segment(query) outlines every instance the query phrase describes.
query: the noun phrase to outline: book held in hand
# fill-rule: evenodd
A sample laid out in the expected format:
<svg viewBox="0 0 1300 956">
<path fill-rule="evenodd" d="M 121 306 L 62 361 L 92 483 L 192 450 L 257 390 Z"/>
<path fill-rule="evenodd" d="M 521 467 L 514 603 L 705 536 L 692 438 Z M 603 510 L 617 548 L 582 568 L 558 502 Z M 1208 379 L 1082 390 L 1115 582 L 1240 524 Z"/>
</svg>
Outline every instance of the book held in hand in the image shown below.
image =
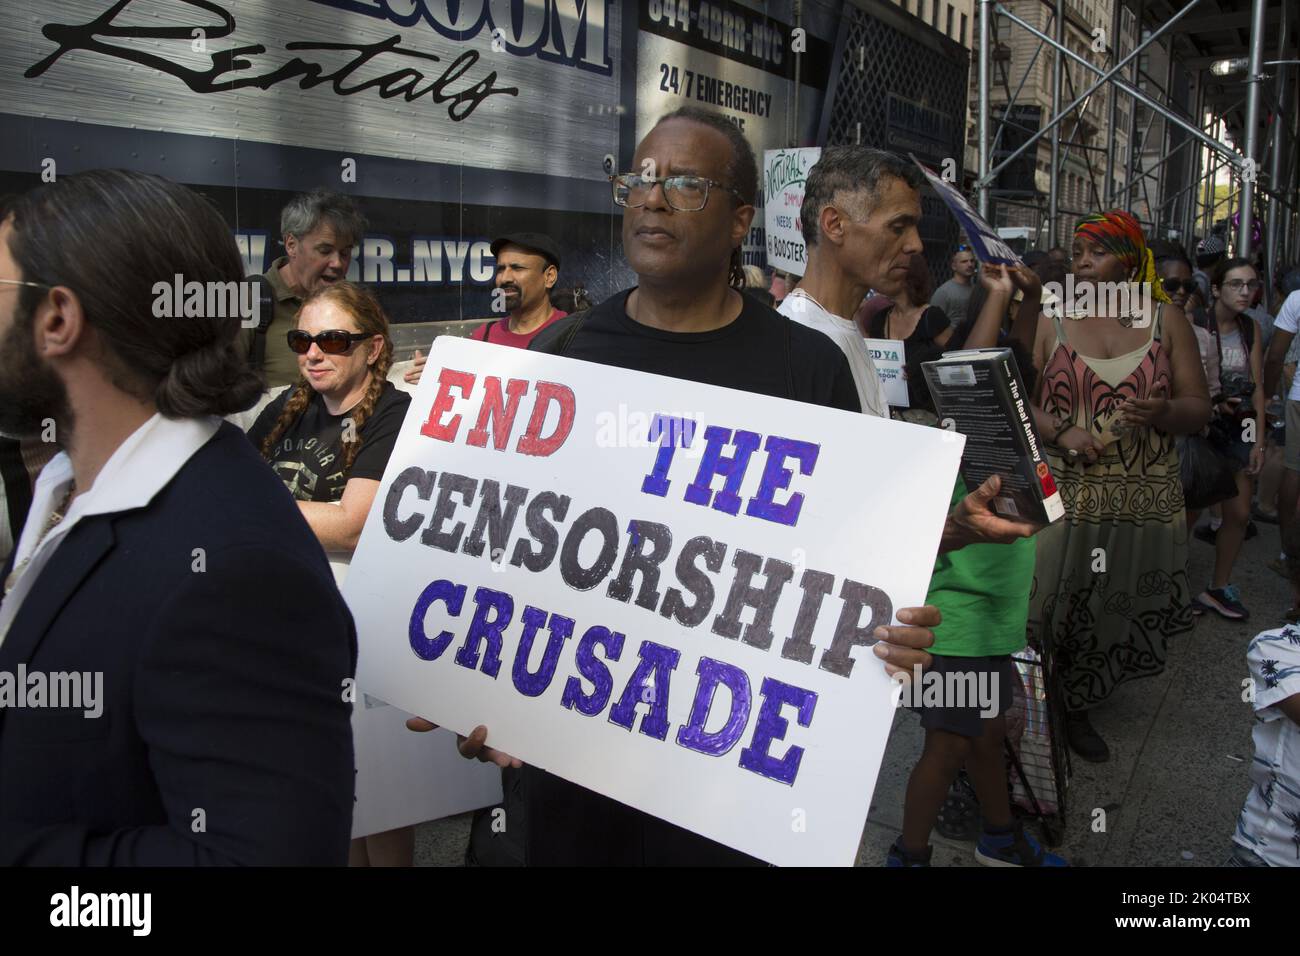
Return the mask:
<svg viewBox="0 0 1300 956">
<path fill-rule="evenodd" d="M 1011 351 L 1005 347 L 947 352 L 939 360 L 921 363 L 942 426 L 953 429 L 967 437 L 960 470 L 968 489 L 973 490 L 994 474 L 1001 476 L 1001 493 L 991 504 L 1001 516 L 1047 524 L 1064 516 L 1064 506 L 1042 449 L 1042 442 L 1033 423 L 1030 401 Z"/>
</svg>

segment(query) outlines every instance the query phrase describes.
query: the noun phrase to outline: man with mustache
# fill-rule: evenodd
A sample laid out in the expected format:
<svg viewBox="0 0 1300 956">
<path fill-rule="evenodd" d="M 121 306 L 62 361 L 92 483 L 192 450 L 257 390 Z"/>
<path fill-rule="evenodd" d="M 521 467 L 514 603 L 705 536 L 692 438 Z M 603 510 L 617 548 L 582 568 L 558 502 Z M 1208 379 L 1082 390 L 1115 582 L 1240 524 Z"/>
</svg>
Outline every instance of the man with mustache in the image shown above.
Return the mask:
<svg viewBox="0 0 1300 956">
<path fill-rule="evenodd" d="M 497 238 L 489 246 L 497 261 L 493 298 L 494 312 L 503 307 L 507 314 L 499 320 L 480 325 L 470 336 L 475 340 L 527 349 L 533 339 L 545 329 L 568 314 L 552 306 L 548 295 L 557 282 L 560 257 L 558 246 L 548 235 L 537 233 L 516 233 Z M 414 353 L 412 367 L 404 373 L 404 380 L 411 385 L 418 385 L 427 361 L 427 355 L 418 350 Z"/>
<path fill-rule="evenodd" d="M 506 314 L 502 319 L 477 328 L 471 337 L 480 341 L 526 348 L 540 332 L 567 314 L 552 307 L 549 298 L 550 289 L 557 283 L 560 258 L 558 247 L 548 235 L 537 233 L 518 233 L 498 238 L 491 243 L 491 250 L 496 259 L 495 287 L 500 293 L 494 292 L 494 310 L 503 292 Z"/>
<path fill-rule="evenodd" d="M 317 188 L 310 193 L 295 195 L 281 212 L 281 234 L 286 254 L 274 260 L 264 275 L 274 297 L 274 318 L 265 333 L 265 355 L 262 366 L 269 388 L 296 384 L 299 377 L 297 357 L 287 346 L 286 334 L 294 328 L 296 315 L 304 299 L 313 292 L 346 278 L 355 246 L 364 236 L 366 220 L 349 197 Z M 255 340 L 250 336 L 250 355 Z"/>
</svg>

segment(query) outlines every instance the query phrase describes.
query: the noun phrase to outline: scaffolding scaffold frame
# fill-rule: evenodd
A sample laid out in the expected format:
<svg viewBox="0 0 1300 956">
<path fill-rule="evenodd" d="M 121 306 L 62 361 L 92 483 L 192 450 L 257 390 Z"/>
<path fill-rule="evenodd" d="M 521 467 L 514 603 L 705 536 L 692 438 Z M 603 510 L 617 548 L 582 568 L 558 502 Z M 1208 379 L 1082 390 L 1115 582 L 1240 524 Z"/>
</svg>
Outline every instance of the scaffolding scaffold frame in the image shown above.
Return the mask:
<svg viewBox="0 0 1300 956">
<path fill-rule="evenodd" d="M 994 204 L 1023 207 L 1031 204 L 996 195 L 997 177 L 1029 151 L 1040 171 L 1039 152 L 1045 139 L 1051 147 L 1045 203 L 1038 186 L 1039 235 L 1045 206 L 1049 245 L 1061 240 L 1063 207 L 1061 172 L 1072 148 L 1086 167 L 1088 190 L 1083 200 L 1107 207 L 1143 205 L 1150 237 L 1176 239 L 1188 247 L 1194 236 L 1231 227 L 1226 239 L 1240 257 L 1261 251 L 1271 292 L 1276 266 L 1292 263 L 1300 251 L 1300 203 L 1296 196 L 1300 93 L 1295 12 L 1282 0 L 1112 0 L 1104 64 L 1099 65 L 1071 49 L 1066 34 L 1066 0 L 1043 0 L 1042 29 L 1008 7 L 1012 0 L 978 0 L 976 135 L 979 171 L 973 185 L 978 210 L 992 222 Z M 1032 69 L 1045 49 L 1053 58 L 1049 113 L 1034 131 L 993 163 L 992 158 Z M 995 109 L 991 101 L 994 17 L 1039 41 L 1013 94 L 1006 74 L 1002 78 L 1007 100 Z M 1099 189 L 1091 154 L 1099 149 L 1077 140 L 1089 99 L 1099 90 L 1107 91 L 1105 181 Z M 1124 9 L 1136 17 L 1136 41 L 1120 56 Z M 1127 151 L 1117 148 L 1120 99 L 1127 103 Z M 1157 48 L 1165 55 L 1164 70 L 1146 65 L 1142 57 Z M 1274 59 L 1264 60 L 1272 25 L 1278 24 Z M 1083 89 L 1076 91 L 1066 63 L 1083 70 Z M 1225 201 L 1215 191 L 1228 179 L 1228 215 L 1220 217 Z M 1073 115 L 1074 131 L 1067 141 L 1061 135 Z M 1146 115 L 1145 133 L 1139 131 L 1139 106 Z"/>
</svg>

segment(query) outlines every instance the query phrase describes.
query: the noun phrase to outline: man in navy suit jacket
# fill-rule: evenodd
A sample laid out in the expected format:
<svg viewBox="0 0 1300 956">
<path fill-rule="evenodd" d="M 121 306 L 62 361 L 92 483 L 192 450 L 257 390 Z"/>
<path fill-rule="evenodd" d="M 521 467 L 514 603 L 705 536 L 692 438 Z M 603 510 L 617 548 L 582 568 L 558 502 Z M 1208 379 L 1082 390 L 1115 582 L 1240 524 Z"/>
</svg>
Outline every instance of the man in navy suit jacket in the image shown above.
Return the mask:
<svg viewBox="0 0 1300 956">
<path fill-rule="evenodd" d="M 36 435 L 52 420 L 61 449 L 38 478 L 27 525 L 8 563 L 0 612 L 0 864 L 85 865 L 345 864 L 354 796 L 350 704 L 356 654 L 355 629 L 320 547 L 284 487 L 238 430 L 216 417 L 249 407 L 262 387 L 239 348 L 240 316 L 207 300 L 202 315 L 172 315 L 153 290 L 156 284 L 242 282 L 242 261 L 224 220 L 204 198 L 159 177 L 99 170 L 40 187 L 0 209 L 0 432 Z"/>
</svg>

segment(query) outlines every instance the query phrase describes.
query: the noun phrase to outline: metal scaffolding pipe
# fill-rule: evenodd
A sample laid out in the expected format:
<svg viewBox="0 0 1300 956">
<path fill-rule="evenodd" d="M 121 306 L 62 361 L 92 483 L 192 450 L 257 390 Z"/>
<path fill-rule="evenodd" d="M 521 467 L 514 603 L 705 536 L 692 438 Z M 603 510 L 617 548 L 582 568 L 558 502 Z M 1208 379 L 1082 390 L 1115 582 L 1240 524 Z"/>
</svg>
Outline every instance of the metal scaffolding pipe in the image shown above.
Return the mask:
<svg viewBox="0 0 1300 956">
<path fill-rule="evenodd" d="M 1140 183 L 1144 191 L 1144 196 L 1149 208 L 1150 204 L 1150 197 L 1146 190 L 1147 171 L 1138 169 L 1141 152 L 1134 149 L 1138 138 L 1134 134 L 1129 148 L 1132 165 L 1129 171 L 1129 180 L 1121 194 L 1125 198 L 1125 202 L 1136 201 L 1135 190 Z M 1155 111 L 1150 111 L 1141 139 L 1144 148 L 1150 138 L 1151 131 L 1157 115 Z"/>
<path fill-rule="evenodd" d="M 990 37 L 989 4 L 992 0 L 980 0 L 980 16 L 979 20 L 980 40 L 978 67 L 978 93 L 979 97 L 978 138 L 979 158 L 978 209 L 981 216 L 987 221 L 989 216 L 989 165 L 990 161 L 989 148 L 989 64 L 990 56 L 989 45 Z"/>
<path fill-rule="evenodd" d="M 1116 144 L 1116 117 L 1118 90 L 1112 86 L 1109 92 L 1107 108 L 1107 151 L 1106 176 L 1103 193 L 1103 207 L 1107 209 L 1111 208 L 1114 195 L 1114 155 Z M 1110 36 L 1108 65 L 1113 65 L 1116 59 L 1117 45 L 1121 27 L 1121 16 L 1122 0 L 1113 0 L 1112 8 L 1112 26 Z"/>
<path fill-rule="evenodd" d="M 1300 139 L 1293 130 L 1291 136 L 1291 145 L 1287 152 L 1287 167 L 1291 172 L 1287 179 L 1287 195 L 1294 198 L 1300 191 L 1300 168 Z M 1287 241 L 1287 260 L 1290 264 L 1300 252 L 1300 213 L 1292 212 L 1290 229 Z M 1291 87 L 1287 94 L 1287 107 L 1284 113 L 1288 117 L 1287 126 L 1291 125 L 1290 117 L 1295 115 L 1297 101 L 1300 101 L 1300 70 L 1296 70 L 1291 79 Z"/>
<path fill-rule="evenodd" d="M 1059 123 L 1052 127 L 1051 156 L 1049 168 L 1048 226 L 1051 245 L 1057 245 L 1059 233 L 1059 193 L 1060 139 L 1061 129 Z M 1052 93 L 1052 111 L 1055 118 L 1060 112 L 1063 63 L 1061 51 L 1064 45 L 1064 0 L 1056 0 L 1055 22 L 1056 48 L 1053 66 Z"/>
<path fill-rule="evenodd" d="M 1250 162 L 1243 171 L 1239 213 L 1238 240 L 1236 254 L 1241 257 L 1249 257 L 1253 213 L 1254 181 L 1257 174 L 1258 156 L 1258 128 L 1261 86 L 1263 82 L 1262 65 L 1266 0 L 1252 0 L 1249 65 L 1248 69 L 1247 106 L 1245 140 L 1245 157 Z"/>
<path fill-rule="evenodd" d="M 1199 200 L 1199 191 L 1193 190 L 1188 207 L 1184 215 L 1181 242 L 1184 247 L 1188 247 L 1195 225 L 1196 208 Z M 1198 70 L 1195 75 L 1196 79 L 1195 102 L 1195 116 L 1198 127 L 1203 123 L 1204 105 L 1204 82 L 1203 71 Z M 1199 184 L 1202 172 L 1204 148 L 1199 146 L 1194 152 L 1191 181 L 1195 184 Z"/>
<path fill-rule="evenodd" d="M 1040 41 L 1026 68 L 1025 73 L 1021 78 L 1014 93 L 1011 93 L 1003 113 L 1003 120 L 998 123 L 997 130 L 993 137 L 991 149 L 991 153 L 996 152 L 1003 130 L 1007 124 L 1006 119 L 1017 101 L 1045 44 L 1044 42 Z"/>
<path fill-rule="evenodd" d="M 1277 68 L 1276 91 L 1276 106 L 1273 112 L 1272 133 L 1272 145 L 1269 154 L 1269 187 L 1273 194 L 1269 197 L 1267 210 L 1265 256 L 1264 266 L 1266 278 L 1265 294 L 1267 302 L 1273 302 L 1275 311 L 1274 292 L 1276 265 L 1279 259 L 1278 236 L 1278 220 L 1281 212 L 1276 194 L 1282 187 L 1280 182 L 1281 160 L 1287 123 L 1284 111 L 1284 102 L 1286 98 L 1286 87 L 1287 65 L 1278 64 Z M 1282 2 L 1277 59 L 1284 59 L 1289 24 L 1287 4 Z"/>
<path fill-rule="evenodd" d="M 990 178 L 995 177 L 1022 153 L 1046 135 L 1094 91 L 1108 81 L 1153 110 L 1193 134 L 1206 146 L 1237 164 L 1242 160 L 1237 153 L 1169 111 L 1142 92 L 1116 76 L 1118 71 L 1164 32 L 1176 20 L 1197 4 L 1200 0 L 1191 0 L 1188 6 L 1181 10 L 1155 33 L 1139 44 L 1119 63 L 1104 72 L 1068 49 L 1058 46 L 1053 39 L 1016 16 L 1000 4 L 995 5 L 996 11 L 1043 41 L 1079 63 L 1100 77 L 1092 86 L 1054 117 L 1025 143 L 989 172 Z M 1134 103 L 1130 124 L 1135 123 L 1136 107 Z"/>
<path fill-rule="evenodd" d="M 1159 154 L 1162 158 L 1157 164 L 1156 196 L 1157 200 L 1157 211 L 1153 216 L 1153 225 L 1155 233 L 1160 237 L 1161 213 L 1167 206 L 1165 199 L 1166 171 L 1169 159 L 1179 150 L 1171 150 L 1172 138 L 1172 128 L 1167 119 L 1162 118 L 1161 129 L 1161 147 Z M 1174 56 L 1173 41 L 1171 37 L 1168 45 L 1166 79 L 1163 95 L 1164 100 L 1171 105 L 1173 100 Z"/>
<path fill-rule="evenodd" d="M 1141 60 L 1132 56 L 1132 65 L 1130 70 L 1132 86 L 1134 90 L 1130 113 L 1130 123 L 1128 133 L 1128 152 L 1125 179 L 1125 193 L 1126 201 L 1119 204 L 1125 206 L 1135 198 L 1133 191 L 1138 161 L 1137 138 L 1137 91 L 1139 87 L 1138 73 Z M 1139 41 L 1141 42 L 1145 12 L 1145 0 L 1140 0 L 1136 23 Z M 1138 49 L 1155 40 L 1154 34 L 1145 43 L 1139 42 Z M 1143 137 L 1144 142 L 1150 127 L 1149 123 Z"/>
</svg>

